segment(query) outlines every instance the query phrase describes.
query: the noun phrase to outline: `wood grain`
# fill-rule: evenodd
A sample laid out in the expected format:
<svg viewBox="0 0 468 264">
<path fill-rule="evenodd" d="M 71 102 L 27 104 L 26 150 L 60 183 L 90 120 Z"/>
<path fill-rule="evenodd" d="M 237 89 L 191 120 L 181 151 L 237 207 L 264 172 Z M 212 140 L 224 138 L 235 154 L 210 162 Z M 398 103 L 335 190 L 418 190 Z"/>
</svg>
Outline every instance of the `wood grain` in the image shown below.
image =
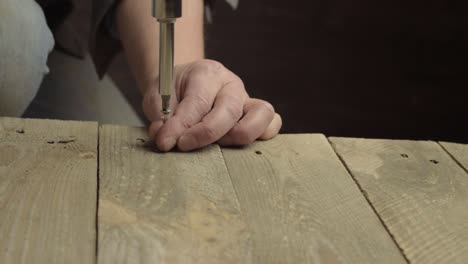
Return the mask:
<svg viewBox="0 0 468 264">
<path fill-rule="evenodd" d="M 456 159 L 459 164 L 463 167 L 465 171 L 468 171 L 468 144 L 463 144 L 447 142 L 439 142 L 446 151 L 455 159 Z"/>
<path fill-rule="evenodd" d="M 0 118 L 0 263 L 12 264 L 23 263 L 95 263 L 97 174 L 97 124 L 93 123 Z"/>
<path fill-rule="evenodd" d="M 257 263 L 406 263 L 404 258 L 352 179 L 343 166 L 323 135 L 283 135 L 267 142 L 259 142 L 242 149 L 223 149 L 223 154 L 242 208 L 252 234 L 254 254 Z"/>
<path fill-rule="evenodd" d="M 333 144 L 360 185 L 367 194 L 368 198 L 411 263 L 421 263 L 425 264 L 436 263 L 467 263 L 468 257 L 468 176 L 437 143 L 420 141 L 355 139 L 345 138 L 331 138 Z"/>
<path fill-rule="evenodd" d="M 219 147 L 215 145 L 193 153 L 158 153 L 151 147 L 155 144 L 148 142 L 145 129 L 111 126 L 103 126 L 100 131 L 100 178 L 98 263 L 251 263 L 250 242 L 246 226 L 241 217 L 238 201 L 229 178 Z"/>
</svg>

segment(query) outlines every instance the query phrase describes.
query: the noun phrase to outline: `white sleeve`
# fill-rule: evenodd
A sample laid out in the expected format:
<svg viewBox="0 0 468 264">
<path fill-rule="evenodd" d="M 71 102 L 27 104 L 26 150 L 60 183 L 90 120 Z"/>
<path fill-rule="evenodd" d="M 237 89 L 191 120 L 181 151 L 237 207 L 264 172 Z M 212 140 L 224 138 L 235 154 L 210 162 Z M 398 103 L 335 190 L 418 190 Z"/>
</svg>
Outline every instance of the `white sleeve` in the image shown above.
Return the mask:
<svg viewBox="0 0 468 264">
<path fill-rule="evenodd" d="M 212 8 L 216 0 L 205 0 L 206 5 L 205 6 L 205 15 L 208 23 L 211 23 L 212 21 Z M 225 0 L 233 9 L 237 9 L 238 5 L 239 5 L 239 0 Z"/>
</svg>

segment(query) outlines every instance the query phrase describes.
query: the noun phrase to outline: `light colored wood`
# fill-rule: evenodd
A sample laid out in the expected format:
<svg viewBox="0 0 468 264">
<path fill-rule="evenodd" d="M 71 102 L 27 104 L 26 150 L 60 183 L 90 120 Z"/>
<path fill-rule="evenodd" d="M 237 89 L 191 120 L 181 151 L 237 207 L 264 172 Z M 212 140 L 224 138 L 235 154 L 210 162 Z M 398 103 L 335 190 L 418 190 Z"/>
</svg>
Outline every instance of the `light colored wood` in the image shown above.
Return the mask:
<svg viewBox="0 0 468 264">
<path fill-rule="evenodd" d="M 239 205 L 220 151 L 219 146 L 212 146 L 200 151 L 191 153 L 156 153 L 151 142 L 142 143 L 142 139 L 147 140 L 145 129 L 113 126 L 105 126 L 100 129 L 100 179 L 98 263 L 236 263 L 251 263 L 249 236 L 239 210 Z"/>
<path fill-rule="evenodd" d="M 445 142 L 439 142 L 445 150 L 449 152 L 452 157 L 457 160 L 458 163 L 463 167 L 465 171 L 468 171 L 468 144 L 464 144 Z"/>
<path fill-rule="evenodd" d="M 57 263 L 95 263 L 97 174 L 97 124 L 93 123 L 0 118 L 0 263 L 11 264 L 26 263 L 42 263 L 46 264 Z"/>
<path fill-rule="evenodd" d="M 444 263 L 468 263 L 468 176 L 436 142 L 418 141 L 355 139 L 345 138 L 330 138 L 337 152 L 342 157 L 352 174 L 366 193 L 368 198 L 411 263 L 419 264 Z"/>
<path fill-rule="evenodd" d="M 406 263 L 405 259 L 340 161 L 323 135 L 281 135 L 268 142 L 258 142 L 248 147 L 240 149 L 223 149 L 223 154 L 242 208 L 251 231 L 256 263 Z"/>
</svg>

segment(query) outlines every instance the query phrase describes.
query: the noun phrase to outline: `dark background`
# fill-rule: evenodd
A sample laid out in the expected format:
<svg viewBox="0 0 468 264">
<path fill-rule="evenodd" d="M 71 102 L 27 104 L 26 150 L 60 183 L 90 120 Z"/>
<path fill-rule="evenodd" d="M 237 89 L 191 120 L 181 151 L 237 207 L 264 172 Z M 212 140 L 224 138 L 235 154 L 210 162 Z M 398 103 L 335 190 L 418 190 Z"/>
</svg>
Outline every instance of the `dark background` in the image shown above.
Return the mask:
<svg viewBox="0 0 468 264">
<path fill-rule="evenodd" d="M 283 117 L 285 133 L 306 133 L 317 132 L 332 136 L 423 139 L 444 140 L 468 142 L 468 4 L 463 0 L 445 1 L 306 0 L 288 1 L 266 0 L 241 0 L 238 10 L 234 11 L 223 1 L 217 1 L 214 10 L 214 23 L 207 26 L 207 54 L 209 58 L 219 60 L 243 79 L 251 96 L 261 98 L 271 102 Z"/>
</svg>

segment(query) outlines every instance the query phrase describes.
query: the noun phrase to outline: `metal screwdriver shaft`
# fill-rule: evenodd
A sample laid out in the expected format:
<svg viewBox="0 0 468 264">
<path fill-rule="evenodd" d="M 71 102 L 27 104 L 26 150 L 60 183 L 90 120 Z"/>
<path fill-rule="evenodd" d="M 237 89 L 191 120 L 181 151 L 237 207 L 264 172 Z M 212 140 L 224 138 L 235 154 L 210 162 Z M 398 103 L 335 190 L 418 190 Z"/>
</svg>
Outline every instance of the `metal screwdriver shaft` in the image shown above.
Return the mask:
<svg viewBox="0 0 468 264">
<path fill-rule="evenodd" d="M 164 122 L 166 121 L 170 113 L 170 101 L 173 78 L 173 65 L 174 67 L 173 59 L 174 55 L 173 54 L 173 34 L 174 24 L 171 22 L 160 22 L 160 54 L 159 77 L 159 91 L 161 96 L 162 102 L 162 112 L 164 115 Z"/>
<path fill-rule="evenodd" d="M 162 101 L 162 112 L 164 116 L 164 123 L 170 115 L 170 102 L 173 79 L 174 57 L 174 25 L 177 18 L 181 17 L 181 0 L 153 0 L 153 16 L 157 19 L 160 24 L 160 42 L 159 65 L 159 90 Z"/>
</svg>

